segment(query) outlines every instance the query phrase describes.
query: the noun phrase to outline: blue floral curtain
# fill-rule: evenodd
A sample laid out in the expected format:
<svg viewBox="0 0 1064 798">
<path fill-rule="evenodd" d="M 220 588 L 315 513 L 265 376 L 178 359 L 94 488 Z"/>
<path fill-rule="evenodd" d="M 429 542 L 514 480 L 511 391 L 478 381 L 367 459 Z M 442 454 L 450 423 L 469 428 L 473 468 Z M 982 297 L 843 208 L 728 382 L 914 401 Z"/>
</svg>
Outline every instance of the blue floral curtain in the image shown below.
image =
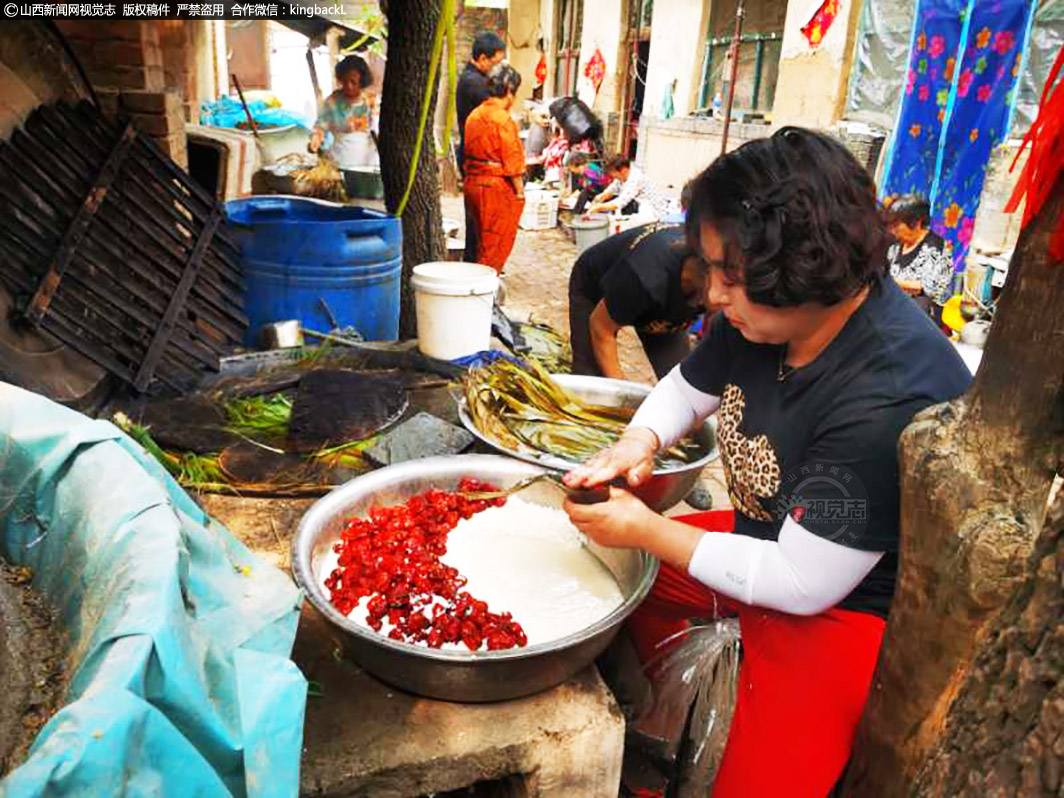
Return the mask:
<svg viewBox="0 0 1064 798">
<path fill-rule="evenodd" d="M 906 88 L 883 186 L 884 195 L 919 193 L 929 197 L 932 205 L 932 228 L 952 244 L 956 268 L 962 269 L 970 241 L 990 153 L 1006 136 L 1017 81 L 1036 0 L 921 0 L 917 8 Z"/>
</svg>

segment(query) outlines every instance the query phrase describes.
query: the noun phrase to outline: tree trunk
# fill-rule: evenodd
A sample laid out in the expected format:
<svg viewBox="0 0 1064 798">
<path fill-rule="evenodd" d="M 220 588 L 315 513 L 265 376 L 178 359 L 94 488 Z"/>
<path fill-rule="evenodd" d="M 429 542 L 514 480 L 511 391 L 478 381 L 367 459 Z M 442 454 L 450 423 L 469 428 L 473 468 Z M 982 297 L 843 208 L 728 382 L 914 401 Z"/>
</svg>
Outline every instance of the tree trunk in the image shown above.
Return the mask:
<svg viewBox="0 0 1064 798">
<path fill-rule="evenodd" d="M 434 35 L 441 8 L 441 0 L 388 0 L 386 7 L 388 22 L 388 58 L 383 87 L 380 126 L 380 154 L 386 206 L 390 213 L 395 213 L 405 192 L 410 162 L 414 152 L 424 90 L 429 74 L 429 64 Z M 410 279 L 413 268 L 420 263 L 443 260 L 444 250 L 436 153 L 432 124 L 436 93 L 434 85 L 432 93 L 415 181 L 402 218 L 403 248 L 402 295 L 400 325 L 400 338 L 405 339 L 416 337 L 416 317 Z"/>
<path fill-rule="evenodd" d="M 1060 493 L 1049 513 L 1024 585 L 993 623 L 959 695 L 950 710 L 944 735 L 917 781 L 915 795 L 931 798 L 1061 795 L 1064 784 L 1064 684 L 1060 683 L 1064 661 L 1064 551 L 1064 491 Z"/>
<path fill-rule="evenodd" d="M 1064 369 L 1064 266 L 1052 263 L 1048 255 L 1049 233 L 1064 205 L 1064 180 L 1058 180 L 1049 201 L 1020 237 L 977 379 L 965 398 L 921 412 L 901 437 L 901 566 L 898 583 L 874 685 L 858 736 L 846 786 L 850 797 L 909 795 L 918 773 L 941 738 L 947 713 L 970 667 L 977 640 L 1022 581 L 1042 520 L 1053 475 L 1059 470 L 1064 443 L 1062 394 Z"/>
</svg>

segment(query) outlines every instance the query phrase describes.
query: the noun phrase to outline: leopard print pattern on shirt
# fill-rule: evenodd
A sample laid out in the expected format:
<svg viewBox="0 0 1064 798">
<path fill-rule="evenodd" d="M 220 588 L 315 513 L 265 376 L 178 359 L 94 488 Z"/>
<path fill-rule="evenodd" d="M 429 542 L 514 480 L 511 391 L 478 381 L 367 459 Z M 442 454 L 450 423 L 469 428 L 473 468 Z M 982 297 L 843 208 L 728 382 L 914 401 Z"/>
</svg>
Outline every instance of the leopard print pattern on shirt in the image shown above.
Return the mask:
<svg viewBox="0 0 1064 798">
<path fill-rule="evenodd" d="M 771 523 L 775 518 L 762 508 L 759 498 L 769 499 L 777 493 L 780 487 L 781 473 L 775 451 L 764 434 L 748 439 L 743 431 L 744 423 L 745 396 L 738 386 L 729 384 L 724 391 L 718 415 L 718 443 L 730 498 L 735 508 L 751 519 Z"/>
</svg>

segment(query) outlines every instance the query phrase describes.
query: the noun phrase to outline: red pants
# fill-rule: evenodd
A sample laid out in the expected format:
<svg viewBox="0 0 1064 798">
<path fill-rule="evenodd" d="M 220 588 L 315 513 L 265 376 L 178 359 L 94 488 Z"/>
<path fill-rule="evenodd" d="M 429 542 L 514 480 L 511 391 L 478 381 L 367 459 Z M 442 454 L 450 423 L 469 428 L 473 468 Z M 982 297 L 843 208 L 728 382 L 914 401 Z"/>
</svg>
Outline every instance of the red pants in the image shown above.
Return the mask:
<svg viewBox="0 0 1064 798">
<path fill-rule="evenodd" d="M 663 565 L 651 593 L 629 620 L 629 630 L 644 663 L 654 654 L 657 643 L 684 628 L 689 618 L 739 614 L 744 653 L 740 672 L 736 707 L 723 760 L 714 785 L 713 798 L 824 798 L 834 786 L 849 757 L 856 729 L 869 693 L 885 623 L 880 617 L 836 608 L 810 618 L 749 606 L 721 596 L 677 569 Z M 732 510 L 687 515 L 676 519 L 712 531 L 732 531 L 734 522 Z"/>
<path fill-rule="evenodd" d="M 467 214 L 467 228 L 472 215 L 476 233 L 476 262 L 490 266 L 500 273 L 512 251 L 524 205 L 524 199 L 517 197 L 511 184 L 506 178 L 486 175 L 467 174 L 464 181 L 465 203 Z"/>
</svg>

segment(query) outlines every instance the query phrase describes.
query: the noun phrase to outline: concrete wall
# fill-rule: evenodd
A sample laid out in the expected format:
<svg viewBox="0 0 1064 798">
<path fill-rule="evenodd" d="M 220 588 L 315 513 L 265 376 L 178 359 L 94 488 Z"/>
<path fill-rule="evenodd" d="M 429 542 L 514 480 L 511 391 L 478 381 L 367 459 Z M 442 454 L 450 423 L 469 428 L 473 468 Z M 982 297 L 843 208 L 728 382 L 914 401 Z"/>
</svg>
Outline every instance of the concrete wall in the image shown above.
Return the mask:
<svg viewBox="0 0 1064 798">
<path fill-rule="evenodd" d="M 676 118 L 664 121 L 643 116 L 639 133 L 640 141 L 637 162 L 652 180 L 669 195 L 678 196 L 683 184 L 704 169 L 720 154 L 722 125 L 716 120 L 698 117 Z M 733 123 L 729 128 L 728 151 L 732 150 L 745 142 L 770 135 L 772 126 Z"/>
<path fill-rule="evenodd" d="M 584 5 L 580 57 L 577 75 L 582 76 L 587 63 L 593 56 L 596 49 L 600 50 L 606 62 L 606 74 L 592 107 L 604 120 L 608 112 L 619 110 L 623 91 L 623 78 L 620 73 L 625 62 L 622 48 L 627 9 L 625 0 L 585 0 Z"/>
<path fill-rule="evenodd" d="M 1015 170 L 1010 173 L 1009 169 L 1016 155 L 1019 144 L 1014 140 L 994 149 L 991 154 L 974 226 L 970 252 L 982 251 L 989 253 L 1007 252 L 1014 248 L 1019 236 L 1023 213 L 1023 203 L 1015 213 L 1005 213 L 1004 208 L 1009 199 L 1029 153 L 1029 148 L 1017 164 Z"/>
<path fill-rule="evenodd" d="M 270 60 L 270 88 L 285 108 L 293 110 L 312 120 L 317 118 L 318 109 L 306 56 L 308 40 L 305 36 L 278 23 L 271 22 L 269 26 Z M 315 70 L 323 98 L 331 94 L 334 89 L 334 63 L 327 46 L 322 45 L 314 49 Z M 382 85 L 376 81 L 373 89 L 379 95 Z"/>
<path fill-rule="evenodd" d="M 519 108 L 522 100 L 531 98 L 535 82 L 534 71 L 539 59 L 540 53 L 537 47 L 537 41 L 542 34 L 541 21 L 541 5 L 551 5 L 550 0 L 511 0 L 508 15 L 508 59 L 522 76 L 522 83 L 517 94 L 517 103 Z"/>
<path fill-rule="evenodd" d="M 655 0 L 651 25 L 651 35 L 643 115 L 659 116 L 667 85 L 675 80 L 673 99 L 675 116 L 684 116 L 696 109 L 699 96 L 705 33 L 707 29 L 711 3 L 694 0 Z"/>
<path fill-rule="evenodd" d="M 773 114 L 773 123 L 777 125 L 792 124 L 815 128 L 827 128 L 842 118 L 845 102 L 855 35 L 861 7 L 859 0 L 840 0 L 839 14 L 818 47 L 812 49 L 800 29 L 808 23 L 821 4 L 822 0 L 789 0 L 787 11 Z"/>
<path fill-rule="evenodd" d="M 789 5 L 787 0 L 748 0 L 745 4 L 743 35 L 774 34 L 782 37 Z M 734 105 L 736 109 L 753 109 L 753 91 L 756 80 L 756 59 L 757 45 L 753 42 L 742 42 L 739 49 Z M 781 39 L 766 41 L 763 45 L 762 79 L 759 87 L 757 107 L 761 111 L 770 111 L 777 84 Z M 712 27 L 712 38 L 730 40 L 734 32 L 737 0 L 713 0 L 707 28 Z M 707 97 L 708 105 L 717 91 L 722 91 L 725 77 L 727 45 L 714 47 L 712 60 L 711 89 Z M 704 48 L 698 51 L 698 61 L 700 69 L 704 56 Z"/>
</svg>

